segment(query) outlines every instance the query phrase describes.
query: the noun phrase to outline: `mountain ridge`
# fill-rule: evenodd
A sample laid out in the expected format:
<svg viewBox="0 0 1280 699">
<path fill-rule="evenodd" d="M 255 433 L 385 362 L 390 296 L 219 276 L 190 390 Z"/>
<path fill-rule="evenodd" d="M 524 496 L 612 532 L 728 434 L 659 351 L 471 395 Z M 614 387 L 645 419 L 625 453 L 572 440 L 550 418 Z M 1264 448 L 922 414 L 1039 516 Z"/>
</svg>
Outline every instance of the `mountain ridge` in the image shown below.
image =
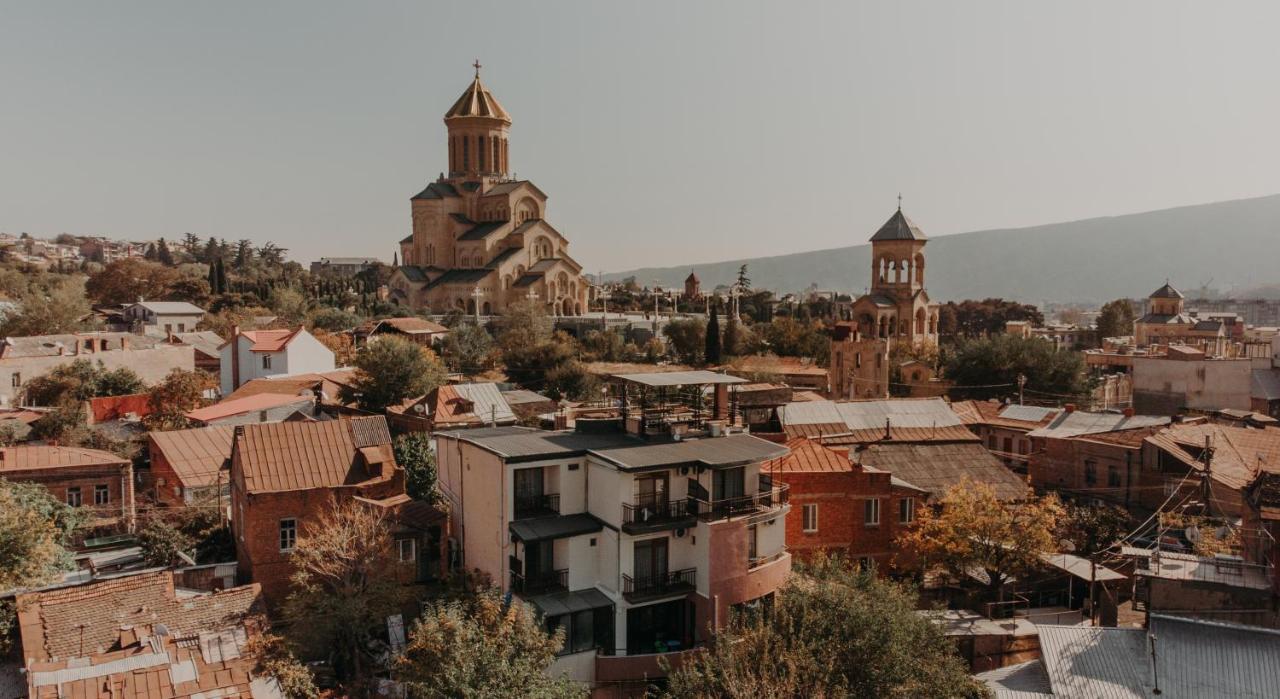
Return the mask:
<svg viewBox="0 0 1280 699">
<path fill-rule="evenodd" d="M 1120 297 L 1142 297 L 1168 280 L 1187 292 L 1209 281 L 1239 289 L 1280 281 L 1280 194 L 1263 196 L 1022 227 L 979 230 L 931 238 L 926 250 L 926 285 L 933 300 L 1000 297 L 1027 302 L 1101 302 Z M 850 246 L 671 267 L 651 267 L 606 274 L 605 279 L 617 280 L 632 276 L 643 286 L 657 279 L 662 286 L 679 287 L 690 271 L 697 273 L 705 289 L 732 282 L 744 262 L 755 287 L 797 292 L 810 286 L 858 295 L 870 280 L 870 243 Z"/>
</svg>

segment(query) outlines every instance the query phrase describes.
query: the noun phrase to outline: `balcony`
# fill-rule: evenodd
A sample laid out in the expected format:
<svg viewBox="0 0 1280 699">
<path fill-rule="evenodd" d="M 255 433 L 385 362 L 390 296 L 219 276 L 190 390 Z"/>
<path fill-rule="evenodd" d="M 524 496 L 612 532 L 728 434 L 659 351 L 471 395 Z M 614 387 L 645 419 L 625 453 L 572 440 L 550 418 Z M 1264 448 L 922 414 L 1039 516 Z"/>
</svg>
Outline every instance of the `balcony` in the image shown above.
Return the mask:
<svg viewBox="0 0 1280 699">
<path fill-rule="evenodd" d="M 534 573 L 527 576 L 511 571 L 511 589 L 513 593 L 525 596 L 532 596 L 557 592 L 568 592 L 567 575 L 567 569 Z"/>
<path fill-rule="evenodd" d="M 560 513 L 560 494 L 544 494 L 533 496 L 516 496 L 514 503 L 514 519 L 518 520 L 538 517 L 555 516 Z"/>
<path fill-rule="evenodd" d="M 629 534 L 681 527 L 691 526 L 694 522 L 696 510 L 696 503 L 689 499 L 670 500 L 664 496 L 638 496 L 632 504 L 623 503 L 623 531 Z"/>
<path fill-rule="evenodd" d="M 670 571 L 663 574 L 634 578 L 628 575 L 623 574 L 623 595 L 629 602 L 636 602 L 642 600 L 691 592 L 696 589 L 696 569 L 691 568 L 677 571 Z"/>
<path fill-rule="evenodd" d="M 724 519 L 761 512 L 786 505 L 789 499 L 789 484 L 782 483 L 768 486 L 752 494 L 714 500 L 695 500 L 696 515 L 706 519 Z"/>
</svg>

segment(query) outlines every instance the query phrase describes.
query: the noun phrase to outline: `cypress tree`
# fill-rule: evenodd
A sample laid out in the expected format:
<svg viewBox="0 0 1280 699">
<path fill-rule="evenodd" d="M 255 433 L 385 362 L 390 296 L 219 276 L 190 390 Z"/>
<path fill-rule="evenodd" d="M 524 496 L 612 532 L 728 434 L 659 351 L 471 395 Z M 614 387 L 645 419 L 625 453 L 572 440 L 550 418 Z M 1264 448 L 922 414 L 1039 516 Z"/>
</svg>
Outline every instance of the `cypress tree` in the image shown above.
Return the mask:
<svg viewBox="0 0 1280 699">
<path fill-rule="evenodd" d="M 706 333 L 704 359 L 706 363 L 710 365 L 719 364 L 721 360 L 721 340 L 718 316 L 718 309 L 716 305 L 712 305 L 710 315 L 706 327 Z"/>
</svg>

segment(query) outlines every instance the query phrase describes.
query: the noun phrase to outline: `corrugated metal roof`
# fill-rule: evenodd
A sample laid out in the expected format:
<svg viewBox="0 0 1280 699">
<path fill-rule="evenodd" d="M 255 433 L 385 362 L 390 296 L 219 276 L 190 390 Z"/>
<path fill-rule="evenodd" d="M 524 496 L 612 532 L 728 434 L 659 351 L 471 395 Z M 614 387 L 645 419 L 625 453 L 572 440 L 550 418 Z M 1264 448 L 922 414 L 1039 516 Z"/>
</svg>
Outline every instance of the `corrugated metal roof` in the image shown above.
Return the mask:
<svg viewBox="0 0 1280 699">
<path fill-rule="evenodd" d="M 1048 672 L 1054 696 L 1106 699 L 1147 699 L 1154 697 L 1158 679 L 1159 696 L 1171 699 L 1224 699 L 1244 697 L 1274 697 L 1280 684 L 1280 632 L 1269 629 L 1151 614 L 1149 631 L 1142 629 L 1039 625 L 1042 659 Z"/>
<path fill-rule="evenodd" d="M 994 694 L 997 699 L 1041 699 L 1052 696 L 1051 685 L 1043 664 L 1038 660 L 1025 662 L 1007 666 L 986 672 L 975 674 L 974 678 L 984 683 Z"/>
<path fill-rule="evenodd" d="M 766 470 L 772 473 L 800 473 L 829 472 L 833 473 L 852 472 L 854 468 L 850 460 L 848 448 L 834 448 L 806 438 L 799 438 L 788 440 L 787 446 L 790 451 L 788 455 L 771 461 L 762 466 L 762 470 Z"/>
<path fill-rule="evenodd" d="M 1042 554 L 1041 559 L 1047 564 L 1087 582 L 1096 577 L 1096 581 L 1103 582 L 1126 579 L 1125 575 L 1100 565 L 1094 565 L 1087 559 L 1066 553 L 1058 553 L 1054 554 Z"/>
<path fill-rule="evenodd" d="M 216 484 L 218 471 L 230 460 L 234 431 L 231 426 L 214 426 L 201 428 L 172 431 L 153 431 L 148 435 L 151 442 L 173 469 L 184 487 L 202 487 Z"/>
<path fill-rule="evenodd" d="M 1030 422 L 1037 423 L 1059 412 L 1060 409 L 1048 407 L 1017 405 L 1009 405 L 1004 408 L 998 413 L 1000 417 L 1011 420 Z"/>
<path fill-rule="evenodd" d="M 784 426 L 808 424 L 821 424 L 842 423 L 850 430 L 879 429 L 882 433 L 887 421 L 891 427 L 937 428 L 962 425 L 961 421 L 942 398 L 836 402 L 828 400 L 820 401 L 793 402 L 779 408 L 779 416 Z"/>
<path fill-rule="evenodd" d="M 687 464 L 714 466 L 760 462 L 780 457 L 787 453 L 786 447 L 744 434 L 678 441 L 649 442 L 621 433 L 588 434 L 569 431 L 546 431 L 523 427 L 511 426 L 436 433 L 438 436 L 470 443 L 492 452 L 512 462 L 579 456 L 590 454 L 615 463 L 624 468 L 649 468 Z"/>
<path fill-rule="evenodd" d="M 1045 426 L 1027 433 L 1032 437 L 1063 438 L 1165 425 L 1171 422 L 1170 417 L 1140 415 L 1130 416 L 1114 413 L 1095 413 L 1076 410 L 1072 412 L 1063 412 Z"/>
<path fill-rule="evenodd" d="M 274 408 L 296 403 L 300 405 L 315 400 L 311 397 L 285 394 L 260 393 L 240 398 L 235 398 L 221 401 L 212 405 L 190 411 L 185 414 L 190 419 L 199 422 L 208 422 L 246 413 Z"/>
<path fill-rule="evenodd" d="M 496 384 L 489 382 L 487 383 L 456 384 L 451 387 L 460 397 L 472 403 L 472 413 L 480 422 L 501 422 L 514 421 L 516 417 L 507 401 L 503 397 Z"/>
<path fill-rule="evenodd" d="M 177 301 L 142 301 L 131 305 L 139 306 L 159 315 L 200 315 L 204 313 L 204 309 L 187 302 Z"/>
<path fill-rule="evenodd" d="M 888 443 L 872 444 L 855 456 L 859 463 L 888 472 L 938 497 L 944 496 L 950 488 L 966 481 L 985 484 L 991 487 L 999 500 L 1010 501 L 1021 500 L 1027 497 L 1028 485 L 1022 478 L 1011 471 L 980 444 L 975 442 L 956 443 Z"/>
<path fill-rule="evenodd" d="M 0 472 L 93 466 L 123 466 L 127 461 L 109 452 L 84 448 L 35 445 L 37 446 L 17 446 L 0 449 Z"/>
<path fill-rule="evenodd" d="M 1237 427 L 1211 423 L 1173 425 L 1146 438 L 1147 442 L 1189 467 L 1199 471 L 1204 471 L 1204 462 L 1199 458 L 1207 442 L 1212 447 L 1212 478 L 1232 488 L 1243 488 L 1252 482 L 1260 471 L 1280 472 L 1280 430 Z"/>
<path fill-rule="evenodd" d="M 702 370 L 690 371 L 630 373 L 613 375 L 612 379 L 654 387 L 667 387 L 683 385 L 740 384 L 749 383 L 746 379 L 726 374 Z"/>
<path fill-rule="evenodd" d="M 272 492 L 332 487 L 359 482 L 367 479 L 357 457 L 360 448 L 389 444 L 390 440 L 384 417 L 377 416 L 318 422 L 288 422 L 245 425 L 243 435 L 235 441 L 233 452 L 233 469 L 238 465 L 243 473 L 247 492 Z"/>
</svg>

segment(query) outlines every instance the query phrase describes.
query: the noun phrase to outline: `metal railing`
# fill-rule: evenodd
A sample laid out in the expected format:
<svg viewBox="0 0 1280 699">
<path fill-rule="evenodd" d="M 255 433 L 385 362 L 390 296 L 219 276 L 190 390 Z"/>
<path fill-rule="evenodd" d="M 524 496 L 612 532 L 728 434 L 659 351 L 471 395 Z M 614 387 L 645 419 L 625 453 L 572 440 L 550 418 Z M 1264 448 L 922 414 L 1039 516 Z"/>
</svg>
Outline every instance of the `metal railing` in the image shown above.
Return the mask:
<svg viewBox="0 0 1280 699">
<path fill-rule="evenodd" d="M 654 575 L 633 578 L 628 575 L 623 574 L 623 595 L 628 598 L 660 596 L 664 595 L 690 591 L 696 589 L 696 568 L 691 568 Z"/>
<path fill-rule="evenodd" d="M 750 557 L 748 560 L 748 569 L 754 569 L 766 565 L 782 558 L 788 553 L 788 549 L 784 546 L 777 551 L 771 554 L 760 556 Z"/>
<path fill-rule="evenodd" d="M 516 496 L 514 504 L 514 513 L 515 519 L 522 519 L 535 517 L 559 515 L 560 509 L 560 494 L 544 494 L 533 496 Z"/>
<path fill-rule="evenodd" d="M 568 587 L 567 577 L 568 569 L 562 569 L 535 573 L 527 576 L 511 571 L 511 587 L 514 594 L 533 595 L 567 591 Z"/>
<path fill-rule="evenodd" d="M 633 525 L 657 524 L 693 516 L 696 506 L 691 507 L 691 499 L 668 499 L 665 495 L 659 496 L 638 496 L 632 504 L 623 503 L 623 524 Z"/>
<path fill-rule="evenodd" d="M 746 514 L 784 505 L 789 501 L 789 484 L 781 483 L 755 493 L 728 498 L 696 501 L 698 515 L 714 519 Z"/>
</svg>

